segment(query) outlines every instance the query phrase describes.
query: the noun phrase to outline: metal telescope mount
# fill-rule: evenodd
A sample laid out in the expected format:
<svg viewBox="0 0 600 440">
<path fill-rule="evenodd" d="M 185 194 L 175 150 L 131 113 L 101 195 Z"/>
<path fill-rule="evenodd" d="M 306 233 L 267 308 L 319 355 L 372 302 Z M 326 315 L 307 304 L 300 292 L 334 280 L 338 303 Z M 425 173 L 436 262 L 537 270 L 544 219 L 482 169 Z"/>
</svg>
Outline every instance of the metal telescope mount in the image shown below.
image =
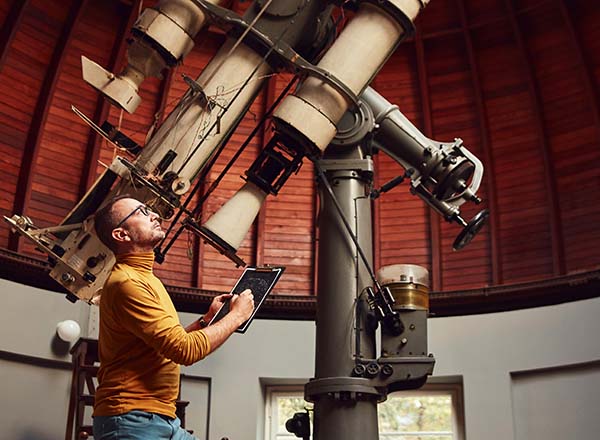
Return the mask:
<svg viewBox="0 0 600 440">
<path fill-rule="evenodd" d="M 320 201 L 317 297 L 315 376 L 305 387 L 305 399 L 314 402 L 313 440 L 377 440 L 377 406 L 390 392 L 421 387 L 433 370 L 435 359 L 427 351 L 427 320 L 429 309 L 429 275 L 425 269 L 410 264 L 392 265 L 373 270 L 372 201 L 401 183 L 410 183 L 410 191 L 450 222 L 462 228 L 453 246 L 457 251 L 469 243 L 485 223 L 488 215 L 485 209 L 467 223 L 459 208 L 466 202 L 481 203 L 477 194 L 483 174 L 483 165 L 459 140 L 440 142 L 426 138 L 397 108 L 368 86 L 402 40 L 413 33 L 415 16 L 430 2 L 426 0 L 254 0 L 243 17 L 218 5 L 218 0 L 163 0 L 144 10 L 132 28 L 126 67 L 117 75 L 82 56 L 83 78 L 114 104 L 132 114 L 140 103 L 139 88 L 145 79 L 182 62 L 203 27 L 209 24 L 223 28 L 227 36 L 224 44 L 197 79 L 185 78 L 188 90 L 162 124 L 154 130 L 142 148 L 109 123 L 97 125 L 78 111 L 79 116 L 119 151 L 118 156 L 64 220 L 55 228 L 37 229 L 24 214 L 7 219 L 13 229 L 35 243 L 48 256 L 53 269 L 50 275 L 70 292 L 69 299 L 95 302 L 114 262 L 114 255 L 96 238 L 92 214 L 114 196 L 128 193 L 146 203 L 164 218 L 172 220 L 167 234 L 173 233 L 170 243 L 163 242 L 157 252 L 158 261 L 165 257 L 171 244 L 184 229 L 199 235 L 239 266 L 246 264 L 236 253 L 268 194 L 275 197 L 291 175 L 298 171 L 305 158 L 315 163 Z M 203 224 L 199 219 L 202 206 L 193 202 L 205 177 L 269 76 L 280 72 L 293 73 L 299 84 L 290 94 L 282 93 L 265 116 L 272 120 L 273 135 L 245 175 L 243 187 Z M 374 188 L 375 170 L 373 156 L 377 151 L 388 155 L 404 168 L 404 173 L 379 188 Z M 333 12 L 336 7 L 353 10 L 352 17 L 338 34 Z M 305 415 L 289 422 L 291 430 L 304 439 L 308 437 Z M 381 327 L 379 345 L 376 339 L 376 328 Z"/>
</svg>

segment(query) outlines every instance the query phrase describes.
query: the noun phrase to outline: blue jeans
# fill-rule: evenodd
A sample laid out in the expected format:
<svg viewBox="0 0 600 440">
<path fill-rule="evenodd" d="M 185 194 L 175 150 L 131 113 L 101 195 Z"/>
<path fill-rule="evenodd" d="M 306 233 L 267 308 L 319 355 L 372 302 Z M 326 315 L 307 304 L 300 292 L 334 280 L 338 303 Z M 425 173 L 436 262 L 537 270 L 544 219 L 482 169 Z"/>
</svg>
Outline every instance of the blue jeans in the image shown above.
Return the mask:
<svg viewBox="0 0 600 440">
<path fill-rule="evenodd" d="M 199 440 L 181 428 L 179 418 L 172 419 L 163 415 L 135 410 L 124 414 L 112 416 L 97 416 L 93 418 L 93 426 L 94 440 Z"/>
</svg>

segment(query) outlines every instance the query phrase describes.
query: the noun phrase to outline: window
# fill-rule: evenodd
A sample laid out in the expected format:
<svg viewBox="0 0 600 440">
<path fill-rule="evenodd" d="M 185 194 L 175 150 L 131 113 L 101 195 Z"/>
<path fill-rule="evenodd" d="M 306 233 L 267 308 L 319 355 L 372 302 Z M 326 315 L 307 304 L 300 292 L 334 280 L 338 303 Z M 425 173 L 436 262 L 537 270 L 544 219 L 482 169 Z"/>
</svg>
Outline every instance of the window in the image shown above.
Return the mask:
<svg viewBox="0 0 600 440">
<path fill-rule="evenodd" d="M 419 390 L 391 393 L 385 403 L 378 405 L 379 433 L 379 440 L 463 440 L 464 436 L 462 404 L 462 386 L 458 383 L 429 383 Z M 303 386 L 299 385 L 289 386 L 268 386 L 267 390 L 265 434 L 265 440 L 292 440 L 297 438 L 285 429 L 285 422 L 297 412 L 302 412 L 306 408 L 312 409 L 312 405 L 303 399 Z M 311 432 L 312 430 L 312 410 L 311 413 Z"/>
<path fill-rule="evenodd" d="M 379 432 L 380 440 L 463 440 L 463 433 L 461 388 L 459 384 L 436 384 L 426 384 L 422 389 L 389 394 L 387 401 L 378 406 Z"/>
<path fill-rule="evenodd" d="M 289 386 L 268 386 L 267 391 L 266 410 L 265 439 L 270 440 L 287 440 L 298 439 L 295 435 L 288 432 L 285 426 L 287 420 L 293 417 L 296 412 L 302 412 L 307 408 L 312 409 L 313 405 L 304 400 L 303 389 L 303 385 L 291 385 Z M 313 420 L 311 410 L 310 413 L 311 428 Z"/>
</svg>

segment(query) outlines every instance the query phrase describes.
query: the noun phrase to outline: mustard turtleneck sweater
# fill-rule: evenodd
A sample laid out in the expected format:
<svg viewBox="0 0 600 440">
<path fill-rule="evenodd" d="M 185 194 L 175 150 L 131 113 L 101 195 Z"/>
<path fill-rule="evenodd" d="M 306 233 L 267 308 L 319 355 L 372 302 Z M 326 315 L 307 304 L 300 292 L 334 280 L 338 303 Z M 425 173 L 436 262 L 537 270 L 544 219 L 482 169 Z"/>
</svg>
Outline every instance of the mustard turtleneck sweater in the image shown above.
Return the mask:
<svg viewBox="0 0 600 440">
<path fill-rule="evenodd" d="M 205 334 L 200 330 L 187 333 L 180 323 L 174 306 L 161 281 L 153 273 L 154 253 L 145 253 L 120 255 L 103 289 L 100 302 L 99 350 L 100 366 L 98 375 L 99 385 L 95 394 L 94 416 L 118 415 L 133 410 L 140 410 L 175 417 L 175 402 L 179 393 L 180 370 L 179 364 L 189 365 L 205 357 L 210 351 L 210 344 Z"/>
</svg>

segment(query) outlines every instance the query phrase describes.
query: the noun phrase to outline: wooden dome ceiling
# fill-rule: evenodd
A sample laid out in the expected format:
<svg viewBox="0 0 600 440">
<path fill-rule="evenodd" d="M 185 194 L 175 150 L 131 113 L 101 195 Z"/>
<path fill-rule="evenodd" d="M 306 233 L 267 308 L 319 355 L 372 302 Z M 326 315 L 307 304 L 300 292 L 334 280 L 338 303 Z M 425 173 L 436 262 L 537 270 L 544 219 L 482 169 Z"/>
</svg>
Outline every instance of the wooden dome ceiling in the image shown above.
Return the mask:
<svg viewBox="0 0 600 440">
<path fill-rule="evenodd" d="M 491 213 L 489 225 L 461 252 L 452 252 L 451 245 L 459 230 L 442 219 L 401 186 L 382 196 L 374 205 L 375 266 L 402 263 L 420 264 L 431 271 L 433 286 L 433 310 L 441 314 L 504 309 L 580 298 L 600 294 L 600 3 L 596 0 L 433 0 L 417 21 L 417 36 L 403 43 L 371 84 L 429 137 L 444 142 L 458 137 L 484 162 L 485 170 L 482 196 Z M 25 213 L 40 227 L 58 224 L 78 201 L 115 153 L 69 109 L 72 104 L 97 121 L 108 120 L 142 145 L 148 129 L 170 111 L 187 87 L 181 74 L 196 77 L 225 38 L 216 30 L 202 31 L 194 49 L 183 64 L 159 79 L 153 78 L 143 83 L 141 107 L 131 116 L 110 106 L 81 79 L 81 54 L 116 72 L 124 62 L 128 30 L 142 8 L 155 2 L 114 0 L 0 0 L 0 84 L 1 214 Z M 280 307 L 309 311 L 314 306 L 315 218 L 316 199 L 312 165 L 306 162 L 298 175 L 293 176 L 276 198 L 270 197 L 239 253 L 252 264 L 286 264 L 286 273 L 278 285 L 276 301 Z M 229 261 L 194 237 L 183 235 L 157 271 L 183 307 L 211 291 L 228 291 L 239 273 Z M 40 254 L 1 223 L 0 230 L 4 277 L 32 283 L 27 273 L 43 271 Z M 213 181 L 290 78 L 274 75 L 243 120 L 205 185 Z M 257 136 L 207 202 L 204 215 L 212 213 L 243 184 L 240 176 L 251 163 L 267 136 Z M 379 186 L 402 172 L 399 166 L 382 154 L 376 156 L 377 182 Z M 249 2 L 233 2 L 233 8 L 239 13 Z M 469 219 L 477 209 L 471 206 L 464 215 Z"/>
</svg>

